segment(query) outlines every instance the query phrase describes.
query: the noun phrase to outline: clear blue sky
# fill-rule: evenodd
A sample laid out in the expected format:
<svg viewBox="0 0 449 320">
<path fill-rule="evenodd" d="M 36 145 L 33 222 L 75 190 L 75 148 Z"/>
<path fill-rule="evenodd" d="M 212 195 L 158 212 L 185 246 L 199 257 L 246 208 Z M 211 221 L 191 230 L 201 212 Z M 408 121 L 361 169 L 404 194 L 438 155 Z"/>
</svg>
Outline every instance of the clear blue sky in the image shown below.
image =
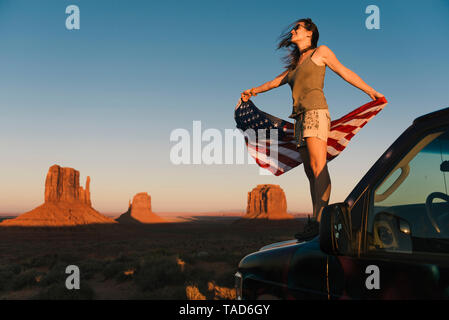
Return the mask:
<svg viewBox="0 0 449 320">
<path fill-rule="evenodd" d="M 330 47 L 342 63 L 362 77 L 368 84 L 387 97 L 389 105 L 356 136 L 343 153 L 328 165 L 333 184 L 330 202 L 342 201 L 381 154 L 417 116 L 448 106 L 449 1 L 445 0 L 411 1 L 206 1 L 44 0 L 40 1 L 0 0 L 0 141 L 1 153 L 0 213 L 18 213 L 28 211 L 43 202 L 45 175 L 52 164 L 76 168 L 84 179 L 90 174 L 93 205 L 100 212 L 121 212 L 126 210 L 128 199 L 138 192 L 149 192 L 154 211 L 193 211 L 242 210 L 246 208 L 247 192 L 260 183 L 277 183 L 286 191 L 288 211 L 301 212 L 312 211 L 308 182 L 302 166 L 280 177 L 260 176 L 257 165 L 206 165 L 176 166 L 170 162 L 170 132 L 177 128 L 191 129 L 193 120 L 201 120 L 203 129 L 214 128 L 222 130 L 235 127 L 233 112 L 241 91 L 269 81 L 284 70 L 281 58 L 285 52 L 275 51 L 279 34 L 294 20 L 310 16 L 321 31 L 319 43 Z M 332 119 L 336 118 L 369 101 L 369 97 L 327 69 L 324 88 Z M 291 91 L 287 85 L 255 97 L 256 106 L 286 120 L 291 111 Z M 65 28 L 65 8 L 71 4 L 79 5 L 81 13 L 81 30 L 70 31 Z M 372 3 L 380 8 L 380 30 L 367 30 L 365 8 Z"/>
</svg>

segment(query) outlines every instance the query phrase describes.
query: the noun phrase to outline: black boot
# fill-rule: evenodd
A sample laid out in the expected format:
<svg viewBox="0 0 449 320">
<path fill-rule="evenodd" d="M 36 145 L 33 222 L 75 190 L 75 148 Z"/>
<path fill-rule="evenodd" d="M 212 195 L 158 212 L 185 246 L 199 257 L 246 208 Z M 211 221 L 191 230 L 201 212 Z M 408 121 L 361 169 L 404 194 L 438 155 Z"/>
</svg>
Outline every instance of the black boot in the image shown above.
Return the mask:
<svg viewBox="0 0 449 320">
<path fill-rule="evenodd" d="M 310 216 L 308 216 L 308 220 L 302 232 L 299 232 L 295 234 L 295 238 L 301 241 L 307 241 L 312 239 L 319 235 L 319 222 L 314 219 L 310 219 Z"/>
</svg>

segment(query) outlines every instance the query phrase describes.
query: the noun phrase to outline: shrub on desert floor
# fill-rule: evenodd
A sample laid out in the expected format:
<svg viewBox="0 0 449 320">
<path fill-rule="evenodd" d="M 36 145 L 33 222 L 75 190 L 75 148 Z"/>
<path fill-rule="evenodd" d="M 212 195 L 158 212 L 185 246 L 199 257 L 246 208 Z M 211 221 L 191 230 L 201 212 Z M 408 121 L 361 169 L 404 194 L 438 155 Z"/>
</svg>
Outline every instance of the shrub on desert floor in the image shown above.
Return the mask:
<svg viewBox="0 0 449 320">
<path fill-rule="evenodd" d="M 131 254 L 126 255 L 121 252 L 116 258 L 107 260 L 102 262 L 102 268 L 101 272 L 104 276 L 104 280 L 110 279 L 114 279 L 119 282 L 121 282 L 132 279 L 137 272 L 140 268 L 141 261 L 142 259 L 135 255 Z"/>
<path fill-rule="evenodd" d="M 229 287 L 231 288 L 219 286 L 213 281 L 209 281 L 211 282 L 208 282 L 208 291 L 209 291 L 213 292 L 214 296 L 213 300 L 235 300 L 236 298 L 236 292 L 235 288 Z"/>
<path fill-rule="evenodd" d="M 102 273 L 105 268 L 107 262 L 98 260 L 88 259 L 89 260 L 85 260 L 78 264 L 81 271 L 81 276 L 82 278 L 87 280 L 91 279 L 94 275 L 98 273 Z"/>
<path fill-rule="evenodd" d="M 11 286 L 11 280 L 15 278 L 17 275 L 21 273 L 22 269 L 20 265 L 12 264 L 14 265 L 8 265 L 0 266 L 0 292 L 3 291 L 9 290 Z"/>
<path fill-rule="evenodd" d="M 22 264 L 24 268 L 28 269 L 38 267 L 44 267 L 42 266 L 51 267 L 57 260 L 58 256 L 55 254 L 47 254 L 45 255 L 40 255 L 35 257 L 31 257 L 25 260 Z"/>
<path fill-rule="evenodd" d="M 65 272 L 67 265 L 66 263 L 61 262 L 57 262 L 57 263 L 53 265 L 54 266 L 50 268 L 47 273 L 45 273 L 39 283 L 43 287 L 52 285 L 60 283 L 64 284 L 67 277 L 67 275 Z M 81 272 L 81 276 L 82 278 L 82 274 Z"/>
<path fill-rule="evenodd" d="M 90 300 L 95 298 L 95 294 L 93 289 L 85 282 L 80 286 L 80 289 L 76 290 L 68 290 L 65 286 L 64 282 L 61 284 L 54 284 L 45 288 L 41 289 L 39 293 L 34 296 L 33 299 L 38 300 Z"/>
<path fill-rule="evenodd" d="M 156 289 L 152 291 L 140 292 L 135 296 L 134 295 L 133 299 L 164 300 L 185 300 L 186 296 L 185 287 L 183 286 L 164 286 L 164 287 Z"/>
<path fill-rule="evenodd" d="M 195 286 L 194 284 L 186 286 L 185 292 L 186 290 L 186 296 L 188 300 L 206 300 L 206 296 L 205 296 L 201 293 L 196 285 Z"/>
<path fill-rule="evenodd" d="M 36 270 L 32 269 L 23 272 L 17 275 L 13 278 L 12 279 L 10 289 L 14 290 L 19 290 L 27 287 L 36 286 L 39 282 L 41 278 L 41 276 Z"/>
<path fill-rule="evenodd" d="M 194 264 L 198 262 L 220 262 L 227 263 L 234 266 L 238 264 L 238 263 L 248 252 L 240 250 L 237 248 L 226 248 L 218 246 L 216 248 L 212 248 L 208 250 L 201 250 L 188 252 L 184 252 L 180 253 L 180 258 L 186 262 L 190 264 Z"/>
<path fill-rule="evenodd" d="M 223 287 L 216 285 L 215 281 L 209 281 L 206 288 L 203 286 L 198 286 L 194 283 L 187 285 L 185 289 L 186 293 L 187 300 L 204 300 L 208 299 L 219 300 L 236 300 L 236 293 L 234 288 Z"/>
<path fill-rule="evenodd" d="M 177 262 L 177 256 L 169 256 L 165 257 L 163 256 L 159 257 L 146 258 L 140 265 L 139 269 L 134 276 L 134 280 L 138 287 L 143 291 L 152 291 L 163 288 L 163 287 L 173 285 L 183 285 L 186 280 L 186 276 L 185 272 L 182 272 Z"/>
<path fill-rule="evenodd" d="M 235 268 L 230 268 L 229 270 L 220 274 L 216 275 L 213 279 L 215 280 L 215 284 L 219 285 L 220 286 L 233 288 L 235 283 L 235 279 L 234 276 L 236 271 Z"/>
<path fill-rule="evenodd" d="M 118 280 L 116 281 L 121 281 L 126 279 L 124 273 L 125 271 L 130 269 L 130 266 L 126 263 L 113 261 L 109 261 L 107 262 L 106 262 L 103 268 L 102 273 L 104 277 L 104 280 L 113 279 Z"/>
</svg>

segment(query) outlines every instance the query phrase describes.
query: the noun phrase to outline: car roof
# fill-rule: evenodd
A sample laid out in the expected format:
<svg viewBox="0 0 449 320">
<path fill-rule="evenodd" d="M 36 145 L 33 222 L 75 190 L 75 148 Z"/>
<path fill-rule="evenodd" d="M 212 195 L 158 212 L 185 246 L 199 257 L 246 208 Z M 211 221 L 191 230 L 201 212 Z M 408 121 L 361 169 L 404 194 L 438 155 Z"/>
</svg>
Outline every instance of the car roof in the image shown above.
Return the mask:
<svg viewBox="0 0 449 320">
<path fill-rule="evenodd" d="M 424 115 L 417 118 L 413 121 L 413 124 L 419 123 L 425 121 L 426 121 L 437 118 L 449 116 L 449 107 L 447 107 Z"/>
</svg>

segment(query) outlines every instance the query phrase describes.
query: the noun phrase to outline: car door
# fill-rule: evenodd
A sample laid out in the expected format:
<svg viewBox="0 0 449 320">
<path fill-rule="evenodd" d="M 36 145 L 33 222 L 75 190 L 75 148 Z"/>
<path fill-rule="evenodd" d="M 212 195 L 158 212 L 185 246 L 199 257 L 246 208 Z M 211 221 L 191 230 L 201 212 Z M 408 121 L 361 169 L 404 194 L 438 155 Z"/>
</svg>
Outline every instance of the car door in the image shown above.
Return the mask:
<svg viewBox="0 0 449 320">
<path fill-rule="evenodd" d="M 398 158 L 391 170 L 387 170 L 384 176 L 364 193 L 362 206 L 365 213 L 361 236 L 362 249 L 359 257 L 337 256 L 332 258 L 334 263 L 329 274 L 331 297 L 339 299 L 449 299 L 449 198 L 448 194 L 449 182 L 449 130 L 446 126 L 427 131 L 415 141 L 404 155 Z"/>
</svg>

